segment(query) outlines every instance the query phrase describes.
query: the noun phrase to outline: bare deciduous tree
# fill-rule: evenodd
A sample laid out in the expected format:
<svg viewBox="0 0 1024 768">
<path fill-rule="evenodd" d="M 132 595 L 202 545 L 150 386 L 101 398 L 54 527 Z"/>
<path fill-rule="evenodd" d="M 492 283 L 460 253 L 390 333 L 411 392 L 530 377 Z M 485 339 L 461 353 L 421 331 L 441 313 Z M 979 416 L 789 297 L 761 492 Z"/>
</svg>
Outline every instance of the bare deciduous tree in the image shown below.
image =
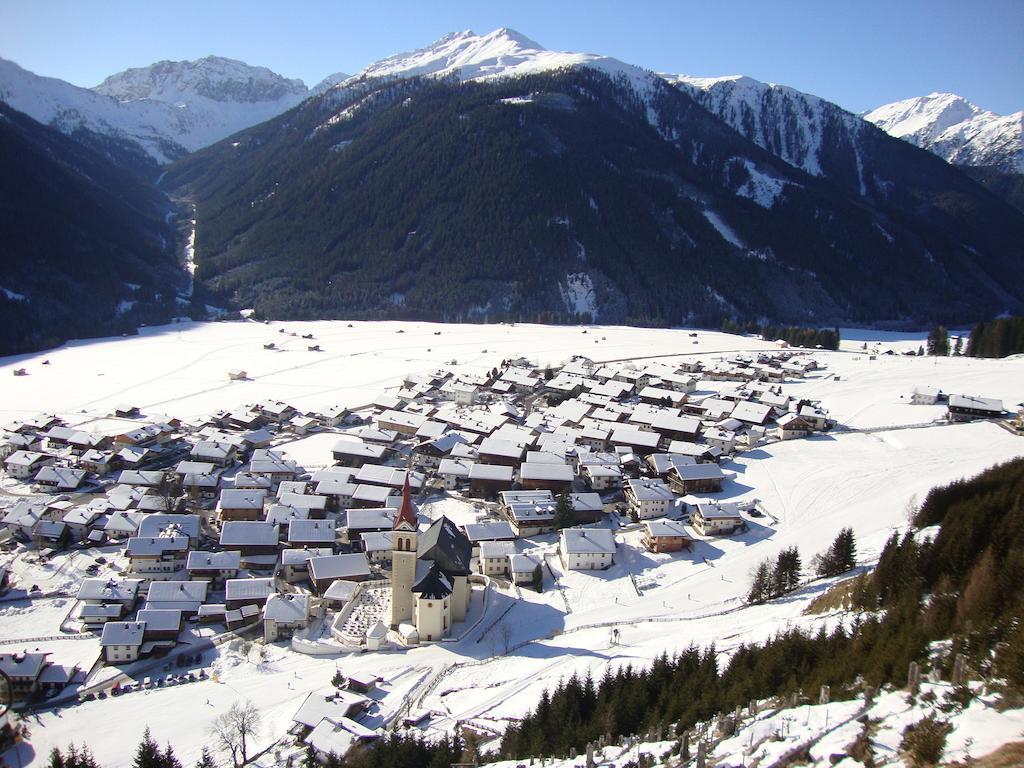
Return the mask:
<svg viewBox="0 0 1024 768">
<path fill-rule="evenodd" d="M 236 702 L 225 712 L 218 716 L 211 725 L 211 734 L 220 750 L 230 755 L 234 768 L 239 768 L 248 760 L 248 748 L 250 740 L 258 734 L 261 724 L 261 714 L 252 701 L 246 701 L 244 705 Z"/>
</svg>

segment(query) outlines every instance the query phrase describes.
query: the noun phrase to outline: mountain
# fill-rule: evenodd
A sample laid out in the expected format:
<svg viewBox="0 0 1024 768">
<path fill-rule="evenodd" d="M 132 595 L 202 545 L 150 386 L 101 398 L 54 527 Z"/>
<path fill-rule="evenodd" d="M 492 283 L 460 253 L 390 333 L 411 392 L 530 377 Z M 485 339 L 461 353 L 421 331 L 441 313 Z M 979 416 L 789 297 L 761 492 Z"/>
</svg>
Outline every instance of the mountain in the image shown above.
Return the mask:
<svg viewBox="0 0 1024 768">
<path fill-rule="evenodd" d="M 177 263 L 171 204 L 160 192 L 91 148 L 0 103 L 0 239 L 4 244 L 0 258 L 0 355 L 28 351 L 54 345 L 68 338 L 131 332 L 141 322 L 165 322 L 180 311 L 174 286 L 185 288 L 186 278 Z"/>
<path fill-rule="evenodd" d="M 719 104 L 737 104 L 729 121 L 712 109 L 716 90 L 678 81 L 673 86 L 654 74 L 607 57 L 551 52 L 510 29 L 484 35 L 452 34 L 423 49 L 383 60 L 279 117 L 184 158 L 169 168 L 165 184 L 195 201 L 198 219 L 198 277 L 221 296 L 270 317 L 395 317 L 572 320 L 666 324 L 715 323 L 728 316 L 796 323 L 967 321 L 1024 306 L 1024 291 L 1012 277 L 1024 268 L 1024 216 L 946 163 L 813 96 L 737 80 Z"/>
<path fill-rule="evenodd" d="M 0 59 L 0 99 L 33 118 L 96 146 L 116 144 L 122 152 L 142 151 L 150 163 L 163 164 L 287 111 L 310 94 L 301 80 L 289 80 L 261 67 L 255 67 L 229 59 L 211 56 L 194 61 L 162 61 L 147 67 L 126 70 L 110 77 L 94 89 L 83 89 L 57 79 L 39 77 L 8 61 Z"/>
<path fill-rule="evenodd" d="M 959 96 L 947 93 L 932 93 L 927 96 L 908 99 L 884 105 L 866 113 L 864 117 L 890 134 L 933 152 L 949 162 L 957 165 L 991 167 L 1005 173 L 1024 174 L 1024 110 L 1004 117 L 981 108 Z"/>
</svg>

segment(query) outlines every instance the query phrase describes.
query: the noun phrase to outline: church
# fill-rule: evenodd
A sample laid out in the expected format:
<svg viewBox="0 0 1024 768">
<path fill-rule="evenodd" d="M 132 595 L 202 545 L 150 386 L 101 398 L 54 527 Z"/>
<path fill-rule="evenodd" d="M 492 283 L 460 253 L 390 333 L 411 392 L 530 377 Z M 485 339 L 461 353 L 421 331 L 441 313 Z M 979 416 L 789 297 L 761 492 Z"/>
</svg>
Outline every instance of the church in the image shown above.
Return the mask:
<svg viewBox="0 0 1024 768">
<path fill-rule="evenodd" d="M 469 582 L 472 546 L 467 537 L 446 517 L 442 517 L 420 533 L 418 513 L 412 500 L 407 472 L 403 492 L 402 503 L 393 528 L 391 591 L 391 626 L 407 644 L 435 641 L 448 636 L 454 623 L 464 620 L 469 606 L 471 589 Z"/>
</svg>

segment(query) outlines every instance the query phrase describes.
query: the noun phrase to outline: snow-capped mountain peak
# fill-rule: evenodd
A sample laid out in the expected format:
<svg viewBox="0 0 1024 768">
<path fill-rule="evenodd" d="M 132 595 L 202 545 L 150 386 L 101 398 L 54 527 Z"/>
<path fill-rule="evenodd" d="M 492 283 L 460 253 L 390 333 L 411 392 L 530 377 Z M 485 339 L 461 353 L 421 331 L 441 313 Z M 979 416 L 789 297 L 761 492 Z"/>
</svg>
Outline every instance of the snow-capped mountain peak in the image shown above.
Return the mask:
<svg viewBox="0 0 1024 768">
<path fill-rule="evenodd" d="M 251 66 L 240 61 L 211 55 L 194 61 L 161 61 L 146 67 L 132 68 L 111 76 L 92 89 L 121 101 L 130 101 L 142 99 L 171 102 L 193 95 L 220 102 L 258 103 L 305 96 L 308 90 L 302 80 L 285 78 L 264 67 Z"/>
<path fill-rule="evenodd" d="M 468 30 L 448 34 L 424 48 L 391 56 L 368 66 L 348 82 L 371 78 L 429 76 L 455 76 L 462 80 L 468 80 L 518 76 L 568 67 L 587 66 L 599 69 L 613 75 L 624 74 L 640 92 L 648 87 L 653 76 L 645 71 L 612 58 L 596 54 L 552 51 L 515 30 L 501 28 L 484 35 Z"/>
<path fill-rule="evenodd" d="M 1006 172 L 1024 173 L 1024 112 L 1001 116 L 977 106 L 959 95 L 950 93 L 932 93 L 926 96 L 907 99 L 884 105 L 865 114 L 864 118 L 892 135 L 929 150 L 955 165 L 994 166 Z"/>
</svg>

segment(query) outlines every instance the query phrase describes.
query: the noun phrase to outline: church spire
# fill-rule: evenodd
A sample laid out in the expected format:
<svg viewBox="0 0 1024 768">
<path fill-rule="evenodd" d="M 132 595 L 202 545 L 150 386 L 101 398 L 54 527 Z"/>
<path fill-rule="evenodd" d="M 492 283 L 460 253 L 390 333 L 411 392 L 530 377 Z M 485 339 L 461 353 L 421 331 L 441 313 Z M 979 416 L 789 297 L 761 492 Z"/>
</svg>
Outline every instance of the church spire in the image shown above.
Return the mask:
<svg viewBox="0 0 1024 768">
<path fill-rule="evenodd" d="M 394 528 L 398 529 L 400 525 L 404 523 L 411 527 L 411 531 L 416 531 L 418 527 L 418 516 L 412 501 L 410 485 L 410 476 L 411 470 L 406 470 L 401 506 L 398 514 L 396 518 Z"/>
</svg>

